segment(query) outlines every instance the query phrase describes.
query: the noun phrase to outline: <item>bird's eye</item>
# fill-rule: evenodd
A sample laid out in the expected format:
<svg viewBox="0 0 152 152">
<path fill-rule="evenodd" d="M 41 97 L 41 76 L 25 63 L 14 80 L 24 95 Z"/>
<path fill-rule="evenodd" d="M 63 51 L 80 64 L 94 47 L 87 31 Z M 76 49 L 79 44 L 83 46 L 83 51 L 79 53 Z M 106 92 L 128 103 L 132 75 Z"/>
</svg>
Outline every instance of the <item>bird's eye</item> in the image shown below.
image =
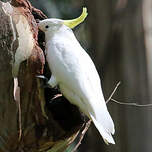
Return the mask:
<svg viewBox="0 0 152 152">
<path fill-rule="evenodd" d="M 49 28 L 48 24 L 47 26 L 46 24 L 45 28 Z"/>
</svg>

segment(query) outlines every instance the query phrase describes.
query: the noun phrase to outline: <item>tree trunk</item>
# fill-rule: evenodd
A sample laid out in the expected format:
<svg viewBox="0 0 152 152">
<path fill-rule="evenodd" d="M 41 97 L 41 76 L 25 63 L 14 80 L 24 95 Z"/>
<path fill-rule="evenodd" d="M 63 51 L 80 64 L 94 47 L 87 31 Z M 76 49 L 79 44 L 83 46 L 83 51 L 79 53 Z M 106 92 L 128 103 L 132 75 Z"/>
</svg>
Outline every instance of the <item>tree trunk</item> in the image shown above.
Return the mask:
<svg viewBox="0 0 152 152">
<path fill-rule="evenodd" d="M 36 75 L 44 74 L 50 78 L 50 74 L 49 69 L 45 63 L 44 50 L 44 33 L 38 32 L 38 29 L 36 19 L 43 19 L 47 17 L 40 11 L 32 7 L 28 0 L 13 0 L 10 2 L 0 2 L 0 64 L 0 111 L 0 152 L 23 152 L 46 151 L 50 149 L 50 152 L 63 152 L 75 139 L 85 126 L 84 116 L 79 112 L 78 108 L 70 104 L 60 93 L 57 89 L 42 89 L 43 81 L 39 80 Z"/>
</svg>

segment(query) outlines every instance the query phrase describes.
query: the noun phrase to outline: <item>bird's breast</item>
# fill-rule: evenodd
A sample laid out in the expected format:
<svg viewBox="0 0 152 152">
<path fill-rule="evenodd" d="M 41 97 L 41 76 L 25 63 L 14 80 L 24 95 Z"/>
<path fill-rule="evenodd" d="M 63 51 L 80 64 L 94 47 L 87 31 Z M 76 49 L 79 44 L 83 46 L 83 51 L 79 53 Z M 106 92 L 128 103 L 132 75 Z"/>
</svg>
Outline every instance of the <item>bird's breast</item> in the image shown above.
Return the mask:
<svg viewBox="0 0 152 152">
<path fill-rule="evenodd" d="M 67 73 L 72 72 L 73 67 L 74 68 L 78 61 L 77 55 L 74 53 L 75 49 L 69 41 L 70 40 L 64 39 L 64 40 L 60 38 L 61 39 L 57 38 L 59 39 L 54 39 L 49 41 L 47 44 L 46 50 L 47 54 L 46 58 L 52 73 L 59 79 L 61 79 L 61 75 L 62 77 L 66 76 Z"/>
</svg>

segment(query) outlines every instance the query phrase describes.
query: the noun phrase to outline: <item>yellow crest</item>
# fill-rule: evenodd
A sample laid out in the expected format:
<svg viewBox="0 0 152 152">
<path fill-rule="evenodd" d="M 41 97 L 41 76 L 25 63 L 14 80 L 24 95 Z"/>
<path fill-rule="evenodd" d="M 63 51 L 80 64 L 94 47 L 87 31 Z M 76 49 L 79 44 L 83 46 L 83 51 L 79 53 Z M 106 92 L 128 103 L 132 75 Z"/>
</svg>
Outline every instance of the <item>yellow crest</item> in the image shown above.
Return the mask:
<svg viewBox="0 0 152 152">
<path fill-rule="evenodd" d="M 87 10 L 86 6 L 85 8 L 84 6 L 83 9 L 82 13 L 78 18 L 70 20 L 64 20 L 64 23 L 62 23 L 72 29 L 73 28 L 75 27 L 84 21 L 84 20 L 87 16 L 88 15 Z"/>
</svg>

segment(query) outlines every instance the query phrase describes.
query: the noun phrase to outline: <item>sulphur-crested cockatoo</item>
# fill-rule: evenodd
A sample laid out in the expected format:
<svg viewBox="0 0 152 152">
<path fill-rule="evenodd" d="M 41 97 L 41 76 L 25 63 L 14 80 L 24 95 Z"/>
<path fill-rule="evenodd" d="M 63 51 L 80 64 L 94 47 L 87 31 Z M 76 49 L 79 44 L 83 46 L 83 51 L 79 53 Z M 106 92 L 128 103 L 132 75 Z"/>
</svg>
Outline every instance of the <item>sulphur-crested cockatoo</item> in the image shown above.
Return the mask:
<svg viewBox="0 0 152 152">
<path fill-rule="evenodd" d="M 48 83 L 52 87 L 58 85 L 63 95 L 73 104 L 79 107 L 79 109 L 89 117 L 93 122 L 103 138 L 106 143 L 110 143 L 115 144 L 115 143 L 111 134 L 114 134 L 115 130 L 113 121 L 107 109 L 105 101 L 102 92 L 100 79 L 94 64 L 89 56 L 81 46 L 77 40 L 72 30 L 70 30 L 79 24 L 86 18 L 87 14 L 87 9 L 83 7 L 83 11 L 80 17 L 72 20 L 63 20 L 54 18 L 48 19 L 43 20 L 38 23 L 39 29 L 45 32 L 46 50 L 46 58 L 50 68 L 52 75 Z"/>
</svg>

